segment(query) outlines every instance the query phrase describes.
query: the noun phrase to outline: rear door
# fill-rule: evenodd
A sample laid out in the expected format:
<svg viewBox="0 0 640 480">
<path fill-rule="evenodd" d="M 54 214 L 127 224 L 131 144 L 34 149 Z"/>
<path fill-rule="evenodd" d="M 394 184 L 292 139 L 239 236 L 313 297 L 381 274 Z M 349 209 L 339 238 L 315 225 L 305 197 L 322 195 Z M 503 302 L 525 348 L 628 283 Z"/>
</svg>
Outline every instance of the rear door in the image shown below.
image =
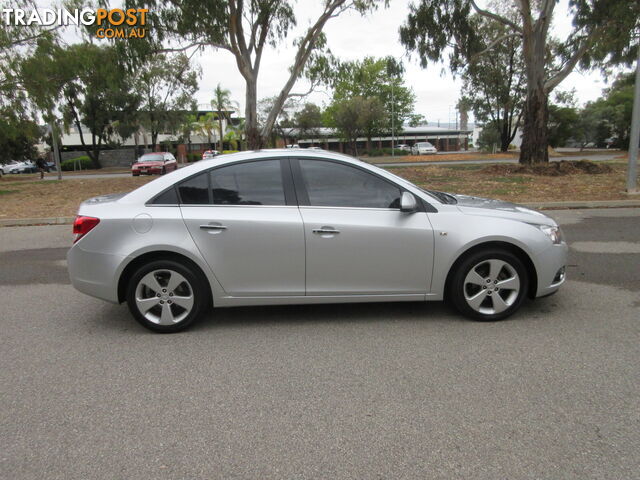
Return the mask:
<svg viewBox="0 0 640 480">
<path fill-rule="evenodd" d="M 296 204 L 288 160 L 267 159 L 220 166 L 195 176 L 178 185 L 183 218 L 196 244 L 226 293 L 233 296 L 259 296 L 304 295 L 305 270 L 304 235 L 302 220 Z"/>
</svg>

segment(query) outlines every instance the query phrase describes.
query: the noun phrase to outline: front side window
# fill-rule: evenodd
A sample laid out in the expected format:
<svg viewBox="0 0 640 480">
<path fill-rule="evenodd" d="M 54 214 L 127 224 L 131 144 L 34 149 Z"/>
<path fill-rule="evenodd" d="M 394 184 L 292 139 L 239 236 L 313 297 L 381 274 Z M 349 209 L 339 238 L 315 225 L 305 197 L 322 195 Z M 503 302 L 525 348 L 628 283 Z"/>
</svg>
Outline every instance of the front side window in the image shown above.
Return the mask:
<svg viewBox="0 0 640 480">
<path fill-rule="evenodd" d="M 266 160 L 260 161 L 236 164 L 212 170 L 211 175 L 211 185 L 213 197 L 213 203 L 217 205 L 285 205 L 285 196 L 280 164 L 280 160 Z"/>
<path fill-rule="evenodd" d="M 397 186 L 373 174 L 351 166 L 340 163 L 327 161 L 301 159 L 299 162 L 304 182 L 309 198 L 310 206 L 352 207 L 359 208 L 399 208 L 401 191 Z"/>
</svg>

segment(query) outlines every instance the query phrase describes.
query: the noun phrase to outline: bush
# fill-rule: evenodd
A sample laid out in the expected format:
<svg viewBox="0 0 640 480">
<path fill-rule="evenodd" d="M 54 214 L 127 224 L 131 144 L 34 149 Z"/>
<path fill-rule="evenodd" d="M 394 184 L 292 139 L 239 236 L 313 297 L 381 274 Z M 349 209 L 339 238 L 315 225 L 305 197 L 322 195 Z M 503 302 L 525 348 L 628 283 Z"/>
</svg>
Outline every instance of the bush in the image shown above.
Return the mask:
<svg viewBox="0 0 640 480">
<path fill-rule="evenodd" d="M 85 156 L 80 156 L 72 159 L 68 159 L 61 162 L 61 171 L 74 171 L 74 164 L 76 170 L 78 167 L 78 160 L 80 163 L 81 170 L 94 169 L 93 163 L 88 156 L 84 155 Z"/>
<path fill-rule="evenodd" d="M 186 157 L 187 162 L 191 163 L 196 162 L 202 159 L 202 154 L 198 153 L 188 153 L 187 152 Z"/>
<path fill-rule="evenodd" d="M 395 150 L 395 155 L 398 156 L 408 155 L 411 153 L 409 152 L 404 150 L 387 148 L 383 148 L 381 149 L 371 149 L 368 153 L 368 155 L 373 157 L 380 156 L 390 156 L 392 155 L 392 151 Z"/>
<path fill-rule="evenodd" d="M 236 153 L 239 151 L 237 150 L 223 150 L 222 154 L 227 154 Z"/>
</svg>

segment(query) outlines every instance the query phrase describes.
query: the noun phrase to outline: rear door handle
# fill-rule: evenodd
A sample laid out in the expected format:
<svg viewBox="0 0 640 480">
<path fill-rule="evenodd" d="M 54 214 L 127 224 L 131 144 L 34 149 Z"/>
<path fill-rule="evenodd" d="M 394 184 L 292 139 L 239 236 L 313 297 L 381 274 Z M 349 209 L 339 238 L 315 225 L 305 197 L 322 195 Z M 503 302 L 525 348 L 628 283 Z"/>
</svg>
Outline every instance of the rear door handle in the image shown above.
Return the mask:
<svg viewBox="0 0 640 480">
<path fill-rule="evenodd" d="M 322 227 L 322 228 L 311 230 L 316 234 L 339 234 L 340 232 L 341 231 L 335 229 L 332 227 Z"/>
</svg>

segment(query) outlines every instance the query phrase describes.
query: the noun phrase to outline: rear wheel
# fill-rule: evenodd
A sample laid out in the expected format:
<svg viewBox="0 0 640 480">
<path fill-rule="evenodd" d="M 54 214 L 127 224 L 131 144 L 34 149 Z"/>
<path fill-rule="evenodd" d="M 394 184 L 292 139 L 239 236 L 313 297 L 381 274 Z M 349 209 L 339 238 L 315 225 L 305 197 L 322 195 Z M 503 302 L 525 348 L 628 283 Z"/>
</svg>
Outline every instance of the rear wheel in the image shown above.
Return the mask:
<svg viewBox="0 0 640 480">
<path fill-rule="evenodd" d="M 143 266 L 134 273 L 130 280 L 127 291 L 127 301 L 130 311 L 137 321 L 147 328 L 156 332 L 167 333 L 177 332 L 186 328 L 201 316 L 207 307 L 209 297 L 206 285 L 199 274 L 187 266 L 172 260 L 158 260 Z"/>
<path fill-rule="evenodd" d="M 469 256 L 462 261 L 454 275 L 451 285 L 451 298 L 455 307 L 463 314 L 476 320 L 485 321 L 494 321 L 506 318 L 519 309 L 526 296 L 528 290 L 529 282 L 527 271 L 521 260 L 516 256 L 509 252 L 501 250 L 478 252 Z"/>
</svg>

